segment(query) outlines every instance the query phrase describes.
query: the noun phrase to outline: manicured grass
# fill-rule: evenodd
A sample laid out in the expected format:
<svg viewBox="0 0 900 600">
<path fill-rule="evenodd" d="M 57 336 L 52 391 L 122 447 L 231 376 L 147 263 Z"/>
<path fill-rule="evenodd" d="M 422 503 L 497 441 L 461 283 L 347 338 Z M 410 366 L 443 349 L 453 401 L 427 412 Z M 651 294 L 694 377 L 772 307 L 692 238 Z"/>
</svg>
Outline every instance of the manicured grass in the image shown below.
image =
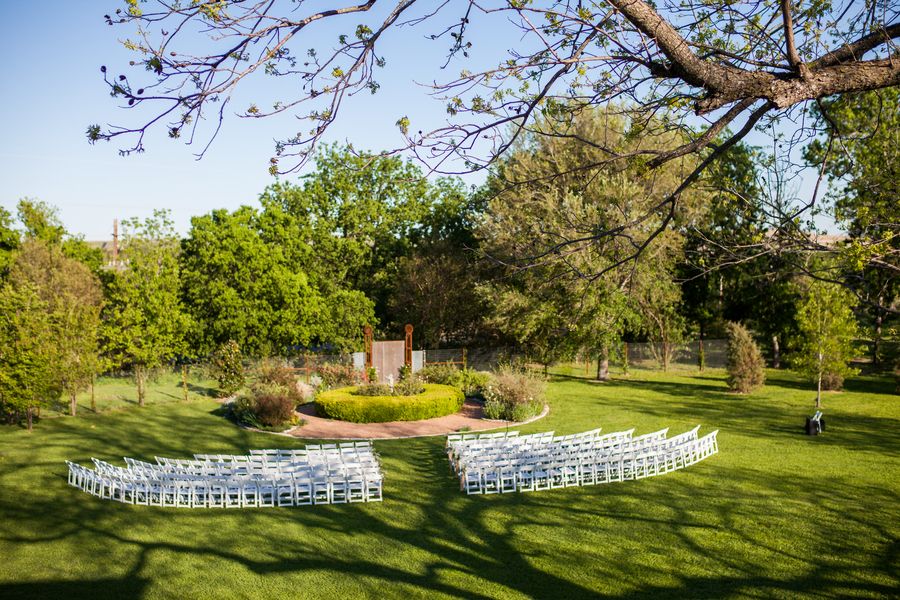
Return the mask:
<svg viewBox="0 0 900 600">
<path fill-rule="evenodd" d="M 133 378 L 126 375 L 119 376 L 103 376 L 96 379 L 94 389 L 94 397 L 97 412 L 102 412 L 132 407 L 136 407 L 138 403 L 136 386 Z M 163 371 L 156 374 L 149 380 L 145 400 L 147 405 L 175 402 L 183 402 L 184 394 L 180 372 Z M 189 371 L 187 382 L 189 400 L 199 397 L 215 397 L 219 395 L 216 382 L 206 377 L 198 371 Z M 85 390 L 77 395 L 78 409 L 80 414 L 91 411 L 91 390 Z M 68 398 L 62 398 L 58 407 L 43 411 L 44 416 L 57 416 L 61 414 L 68 414 Z"/>
<path fill-rule="evenodd" d="M 719 428 L 720 454 L 683 471 L 641 481 L 525 494 L 465 497 L 447 466 L 440 438 L 376 442 L 386 475 L 384 503 L 245 510 L 161 509 L 100 501 L 66 485 L 64 459 L 88 463 L 91 456 L 115 461 L 118 457 L 187 456 L 195 452 L 243 452 L 253 447 L 300 446 L 304 442 L 240 430 L 214 413 L 216 402 L 201 398 L 82 417 L 44 420 L 32 435 L 14 427 L 0 430 L 0 589 L 4 597 L 103 598 L 459 597 L 566 598 L 589 597 L 895 597 L 900 584 L 900 404 L 887 379 L 863 378 L 849 381 L 846 393 L 826 395 L 827 434 L 812 439 L 800 433 L 804 415 L 811 414 L 812 391 L 790 374 L 770 372 L 766 388 L 746 398 L 725 393 L 722 372 L 663 374 L 638 372 L 606 384 L 559 374 L 550 386 L 551 414 L 521 431 L 577 432 L 601 425 L 607 432 L 634 427 L 641 433 L 669 426 L 674 434 L 702 422 L 701 433 Z"/>
</svg>

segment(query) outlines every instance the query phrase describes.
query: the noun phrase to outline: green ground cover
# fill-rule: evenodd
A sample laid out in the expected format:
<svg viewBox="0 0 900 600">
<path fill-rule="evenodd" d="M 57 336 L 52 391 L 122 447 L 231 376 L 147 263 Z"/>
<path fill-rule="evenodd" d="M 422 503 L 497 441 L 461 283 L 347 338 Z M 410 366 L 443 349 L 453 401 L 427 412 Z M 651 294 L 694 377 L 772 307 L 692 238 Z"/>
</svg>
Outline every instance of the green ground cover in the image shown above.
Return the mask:
<svg viewBox="0 0 900 600">
<path fill-rule="evenodd" d="M 691 598 L 896 596 L 900 579 L 900 407 L 889 380 L 863 377 L 849 381 L 845 392 L 824 397 L 829 431 L 814 439 L 801 434 L 803 416 L 810 413 L 813 393 L 792 374 L 771 372 L 766 387 L 747 398 L 725 393 L 723 372 L 665 374 L 641 372 L 603 385 L 560 371 L 549 386 L 551 415 L 520 430 L 570 433 L 600 426 L 607 432 L 633 427 L 640 433 L 669 426 L 674 434 L 703 423 L 702 433 L 719 428 L 720 454 L 683 471 L 641 481 L 525 494 L 465 497 L 447 466 L 441 438 L 376 442 L 386 475 L 384 503 L 245 510 L 161 509 L 100 501 L 66 485 L 65 459 L 88 464 L 91 456 L 118 462 L 120 457 L 187 456 L 195 452 L 244 452 L 251 447 L 300 446 L 305 442 L 242 430 L 215 414 L 217 403 L 201 396 L 138 408 L 41 421 L 33 434 L 9 426 L 0 430 L 0 594 L 6 598 L 172 598 L 537 597 L 545 598 L 678 596 Z"/>
<path fill-rule="evenodd" d="M 139 406 L 134 379 L 126 374 L 120 376 L 103 376 L 96 379 L 94 390 L 94 396 L 97 413 Z M 183 402 L 182 378 L 180 372 L 161 371 L 153 376 L 148 385 L 145 403 L 151 405 L 175 402 Z M 218 393 L 216 389 L 216 382 L 198 370 L 188 373 L 187 383 L 189 400 L 199 397 L 215 397 Z M 78 409 L 79 414 L 91 412 L 91 390 L 85 390 L 77 395 Z M 44 416 L 56 416 L 60 414 L 68 414 L 67 398 L 61 398 L 59 408 L 43 411 Z"/>
</svg>

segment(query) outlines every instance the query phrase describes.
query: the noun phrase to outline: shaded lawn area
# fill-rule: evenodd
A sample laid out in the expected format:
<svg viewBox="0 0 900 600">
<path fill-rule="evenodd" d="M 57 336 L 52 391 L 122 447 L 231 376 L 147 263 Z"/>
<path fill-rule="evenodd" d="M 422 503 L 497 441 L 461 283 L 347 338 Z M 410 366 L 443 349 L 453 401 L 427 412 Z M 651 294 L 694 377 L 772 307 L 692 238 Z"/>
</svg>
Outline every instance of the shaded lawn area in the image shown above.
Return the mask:
<svg viewBox="0 0 900 600">
<path fill-rule="evenodd" d="M 701 434 L 718 427 L 721 453 L 684 471 L 640 481 L 534 493 L 468 497 L 460 492 L 442 450 L 443 438 L 376 442 L 386 475 L 384 503 L 245 510 L 161 509 L 100 501 L 66 485 L 64 459 L 89 464 L 91 455 L 121 464 L 120 457 L 187 456 L 195 452 L 246 452 L 248 448 L 301 446 L 303 441 L 243 431 L 212 413 L 218 404 L 202 399 L 41 422 L 33 435 L 10 427 L 0 431 L 0 591 L 4 597 L 176 598 L 275 597 L 512 597 L 572 598 L 587 597 L 889 597 L 900 589 L 900 407 L 887 379 L 863 378 L 849 382 L 847 392 L 825 396 L 826 434 L 813 439 L 802 434 L 803 417 L 811 412 L 813 393 L 791 374 L 770 372 L 768 386 L 747 398 L 726 393 L 722 372 L 667 374 L 640 372 L 604 385 L 560 372 L 550 386 L 551 414 L 521 431 L 577 432 L 601 425 L 606 432 L 636 427 L 639 434 L 669 426 L 675 434 L 702 422 Z"/>
<path fill-rule="evenodd" d="M 134 379 L 126 374 L 118 376 L 102 376 L 95 379 L 94 394 L 97 412 L 102 412 L 138 406 L 137 391 Z M 146 405 L 184 401 L 181 372 L 164 371 L 157 374 L 148 381 L 145 400 Z M 188 401 L 200 398 L 214 398 L 220 395 L 215 381 L 208 378 L 198 370 L 191 370 L 187 376 Z M 78 411 L 79 415 L 91 412 L 91 390 L 84 390 L 77 395 Z M 68 415 L 68 398 L 63 396 L 57 409 L 44 409 L 41 414 L 46 417 L 54 417 L 62 414 Z"/>
</svg>

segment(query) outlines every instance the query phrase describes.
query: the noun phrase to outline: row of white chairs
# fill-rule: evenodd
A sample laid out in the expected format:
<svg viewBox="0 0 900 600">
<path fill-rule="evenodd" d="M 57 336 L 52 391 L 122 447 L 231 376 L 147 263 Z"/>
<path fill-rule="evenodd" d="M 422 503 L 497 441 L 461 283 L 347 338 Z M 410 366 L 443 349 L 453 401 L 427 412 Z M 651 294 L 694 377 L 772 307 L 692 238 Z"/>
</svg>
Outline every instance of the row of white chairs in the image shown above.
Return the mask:
<svg viewBox="0 0 900 600">
<path fill-rule="evenodd" d="M 185 460 L 158 458 L 156 464 L 127 458 L 125 468 L 94 458 L 95 470 L 66 461 L 69 469 L 68 483 L 98 497 L 126 503 L 159 506 L 216 508 L 290 506 L 360 502 L 375 502 L 383 500 L 383 476 L 377 456 L 370 445 L 340 449 L 339 460 L 317 462 L 324 451 L 320 448 L 294 458 L 269 451 L 265 455 L 282 456 L 277 460 L 263 459 L 263 453 L 244 456 L 247 460 L 224 460 L 221 455 Z"/>
<path fill-rule="evenodd" d="M 653 447 L 656 451 L 675 446 L 685 441 L 696 440 L 699 426 L 690 431 L 671 438 L 666 438 L 667 429 L 634 438 L 630 437 L 633 430 L 604 435 L 594 440 L 584 442 L 578 445 L 567 445 L 556 444 L 532 447 L 528 446 L 493 450 L 489 453 L 482 453 L 471 456 L 464 457 L 459 464 L 459 468 L 492 468 L 494 464 L 503 461 L 515 464 L 529 464 L 537 466 L 542 464 L 573 460 L 584 461 L 595 461 L 604 456 L 628 452 L 640 452 Z"/>
<path fill-rule="evenodd" d="M 599 449 L 617 446 L 630 440 L 634 429 L 600 436 L 601 428 L 586 432 L 564 436 L 555 436 L 550 432 L 506 438 L 502 440 L 478 439 L 465 442 L 448 442 L 447 452 L 452 468 L 458 473 L 462 465 L 485 458 L 509 456 L 543 451 L 577 451 L 581 449 Z"/>
<path fill-rule="evenodd" d="M 458 463 L 460 487 L 469 494 L 482 494 L 535 491 L 565 487 L 581 486 L 637 479 L 660 475 L 689 466 L 718 452 L 717 430 L 698 439 L 699 426 L 687 432 L 667 439 L 665 435 L 666 430 L 610 444 L 585 444 L 565 448 L 556 443 L 540 448 L 513 449 L 465 457 Z M 603 437 L 612 440 L 631 432 L 619 432 Z"/>
</svg>

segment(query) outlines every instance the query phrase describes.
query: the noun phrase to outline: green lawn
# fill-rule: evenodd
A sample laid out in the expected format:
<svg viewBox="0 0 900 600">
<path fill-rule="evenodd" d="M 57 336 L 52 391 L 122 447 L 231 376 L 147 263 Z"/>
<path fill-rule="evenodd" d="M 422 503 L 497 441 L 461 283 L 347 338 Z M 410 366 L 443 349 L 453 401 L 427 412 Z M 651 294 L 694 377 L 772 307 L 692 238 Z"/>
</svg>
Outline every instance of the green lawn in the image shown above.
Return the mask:
<svg viewBox="0 0 900 600">
<path fill-rule="evenodd" d="M 601 384 L 559 373 L 550 387 L 551 414 L 522 430 L 568 433 L 600 426 L 607 432 L 634 427 L 641 433 L 669 426 L 676 434 L 701 422 L 702 433 L 718 427 L 720 454 L 683 471 L 642 481 L 524 494 L 468 497 L 459 492 L 442 451 L 443 439 L 377 442 L 386 475 L 384 503 L 245 510 L 162 509 L 104 502 L 67 486 L 64 458 L 88 464 L 91 456 L 116 461 L 122 457 L 187 456 L 195 452 L 243 452 L 252 447 L 299 446 L 299 441 L 241 430 L 213 413 L 217 403 L 201 396 L 139 408 L 40 421 L 33 435 L 14 427 L 0 431 L 0 596 L 29 598 L 422 597 L 659 597 L 896 597 L 900 588 L 900 406 L 888 379 L 860 378 L 848 382 L 847 392 L 825 396 L 828 432 L 814 439 L 801 434 L 803 416 L 810 413 L 813 393 L 790 374 L 770 372 L 768 386 L 748 398 L 725 393 L 722 372 L 663 374 L 636 372 L 629 378 Z"/>
<path fill-rule="evenodd" d="M 138 406 L 135 379 L 126 375 L 97 377 L 94 388 L 94 400 L 97 413 Z M 145 400 L 147 405 L 175 402 L 183 402 L 184 394 L 181 373 L 164 370 L 155 374 L 148 383 Z M 216 382 L 208 378 L 200 371 L 189 371 L 187 382 L 189 400 L 199 397 L 214 397 L 219 394 L 216 389 Z M 78 414 L 84 414 L 91 411 L 91 393 L 89 389 L 77 394 Z M 44 417 L 55 417 L 63 414 L 68 415 L 68 398 L 62 398 L 58 407 L 43 411 Z"/>
</svg>

